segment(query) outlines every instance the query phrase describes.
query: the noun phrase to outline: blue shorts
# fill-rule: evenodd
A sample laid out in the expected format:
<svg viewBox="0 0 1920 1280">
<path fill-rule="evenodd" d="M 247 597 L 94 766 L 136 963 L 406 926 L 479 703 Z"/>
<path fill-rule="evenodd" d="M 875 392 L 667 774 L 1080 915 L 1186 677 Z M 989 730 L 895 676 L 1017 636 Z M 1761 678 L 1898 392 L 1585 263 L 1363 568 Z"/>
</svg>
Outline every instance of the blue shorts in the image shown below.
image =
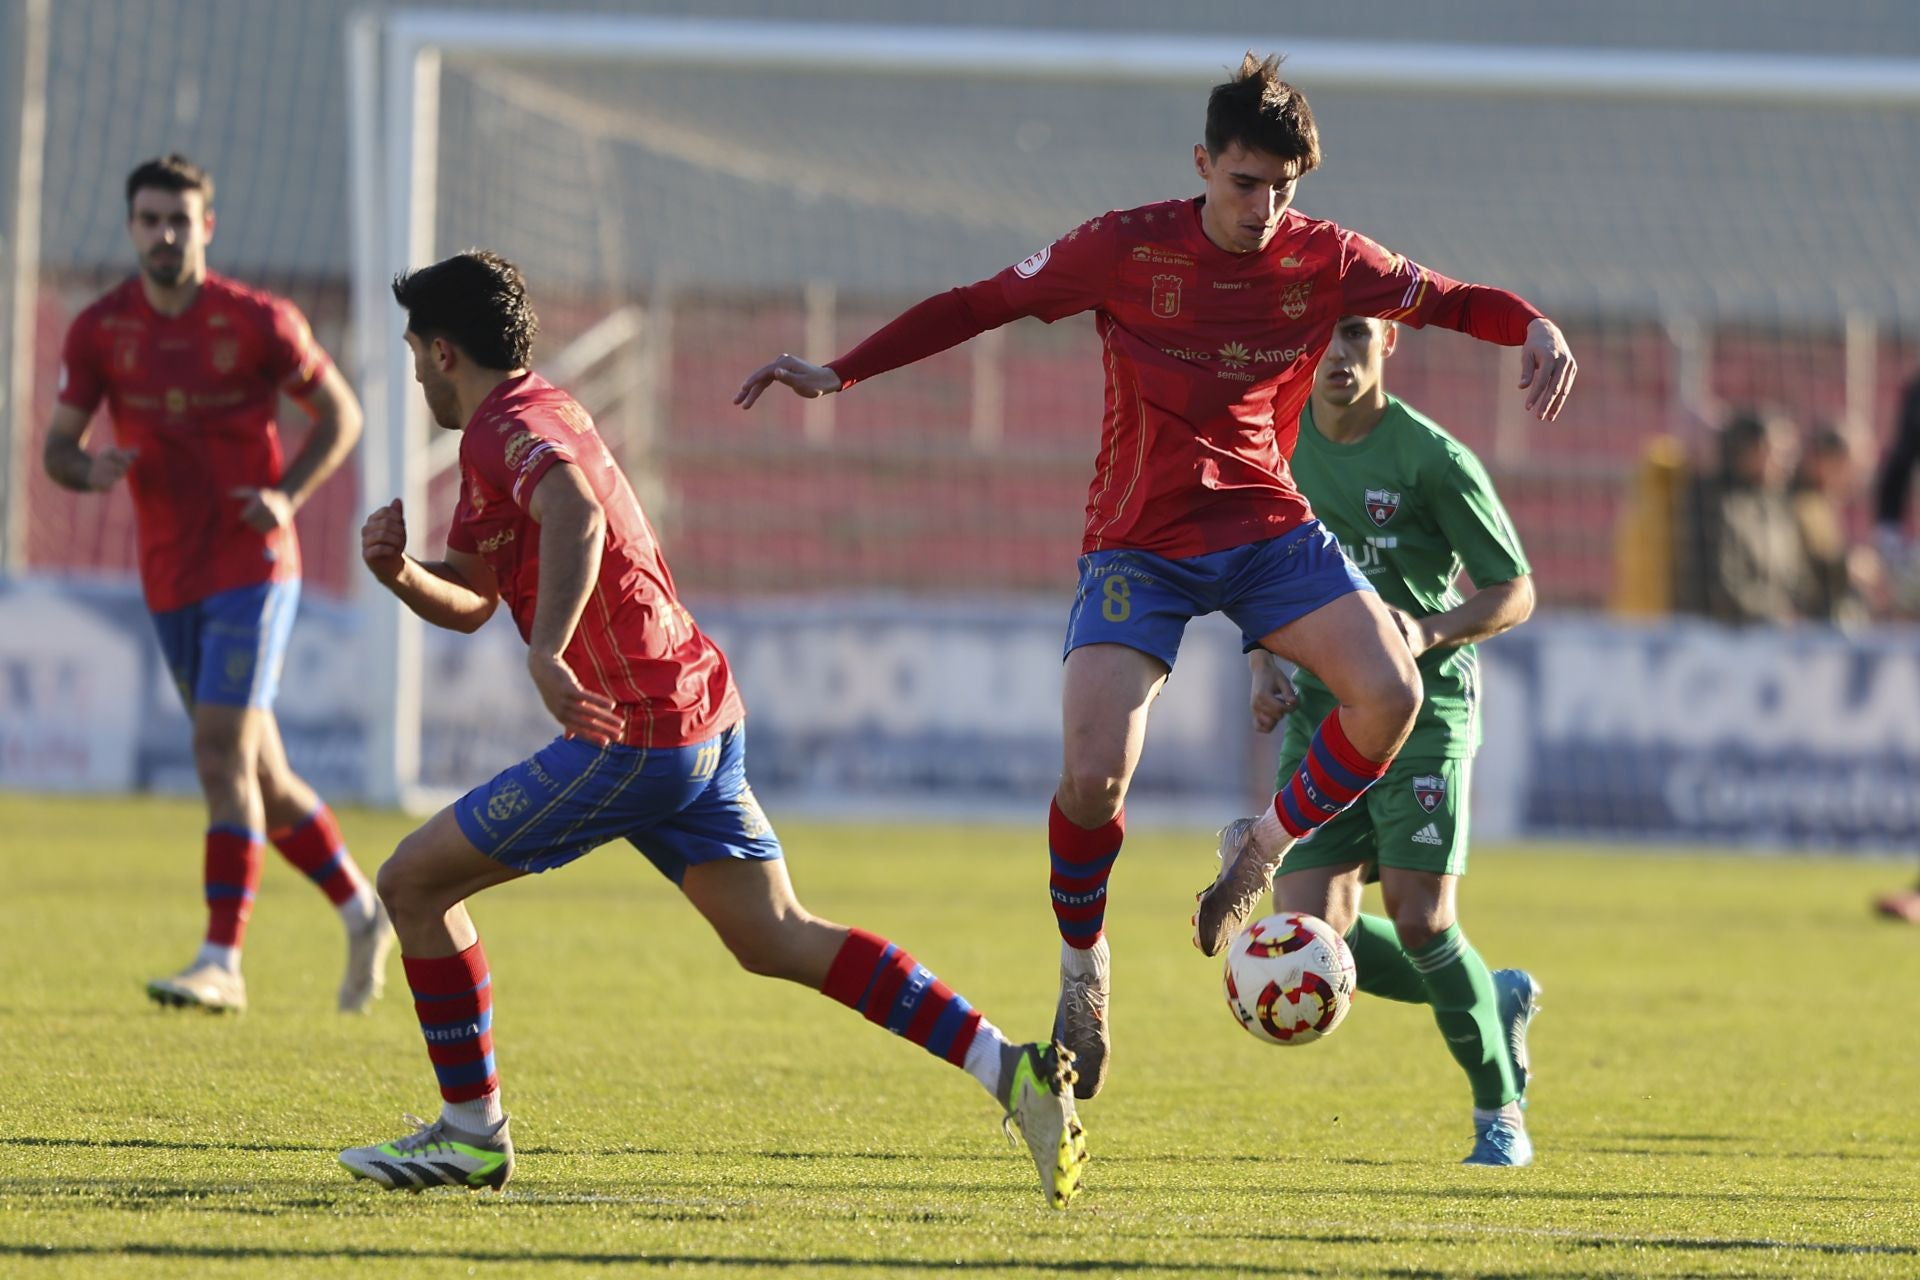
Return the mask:
<svg viewBox="0 0 1920 1280">
<path fill-rule="evenodd" d="M 1282 536 L 1203 555 L 1173 559 L 1134 549 L 1096 552 L 1079 557 L 1080 577 L 1062 656 L 1088 644 L 1115 643 L 1141 651 L 1173 668 L 1187 621 L 1220 611 L 1241 629 L 1243 650 L 1253 650 L 1263 637 L 1346 594 L 1373 589 L 1342 553 L 1336 538 L 1316 519 Z"/>
<path fill-rule="evenodd" d="M 275 699 L 301 591 L 301 581 L 294 579 L 233 589 L 216 594 L 181 609 L 151 614 L 164 657 L 189 713 L 199 703 L 225 706 L 270 708 Z"/>
<path fill-rule="evenodd" d="M 676 885 L 690 866 L 722 859 L 770 861 L 783 857 L 781 846 L 746 780 L 744 725 L 737 725 L 700 744 L 671 748 L 598 747 L 577 739 L 560 738 L 466 794 L 453 807 L 461 831 L 484 854 L 521 871 L 542 872 L 565 865 L 613 839 L 626 838 Z"/>
</svg>

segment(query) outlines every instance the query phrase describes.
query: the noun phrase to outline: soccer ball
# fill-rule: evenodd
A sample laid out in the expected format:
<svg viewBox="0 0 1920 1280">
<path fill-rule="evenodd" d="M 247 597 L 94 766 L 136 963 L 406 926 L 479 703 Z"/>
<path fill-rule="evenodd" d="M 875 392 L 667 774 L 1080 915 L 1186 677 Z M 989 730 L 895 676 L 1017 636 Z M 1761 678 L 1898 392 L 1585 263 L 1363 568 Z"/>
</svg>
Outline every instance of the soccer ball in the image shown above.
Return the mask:
<svg viewBox="0 0 1920 1280">
<path fill-rule="evenodd" d="M 1247 927 L 1228 947 L 1224 972 L 1224 989 L 1228 1007 L 1243 1027 L 1266 1043 L 1289 1046 L 1307 1044 L 1331 1033 L 1347 1015 L 1356 985 L 1355 961 L 1343 939 L 1324 920 L 1303 913 L 1283 912 L 1260 919 Z"/>
</svg>

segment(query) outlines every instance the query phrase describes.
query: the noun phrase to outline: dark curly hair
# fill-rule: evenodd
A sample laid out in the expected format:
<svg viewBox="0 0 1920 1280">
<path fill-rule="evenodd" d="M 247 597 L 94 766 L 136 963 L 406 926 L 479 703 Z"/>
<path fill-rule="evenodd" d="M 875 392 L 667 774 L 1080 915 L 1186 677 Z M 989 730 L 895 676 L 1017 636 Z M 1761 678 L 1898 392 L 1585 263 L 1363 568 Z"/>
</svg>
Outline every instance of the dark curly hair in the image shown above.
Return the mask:
<svg viewBox="0 0 1920 1280">
<path fill-rule="evenodd" d="M 540 324 L 517 266 L 496 253 L 475 249 L 394 278 L 392 287 L 395 298 L 408 315 L 407 329 L 421 339 L 443 338 L 451 342 L 479 366 L 499 371 L 528 368 Z"/>
</svg>

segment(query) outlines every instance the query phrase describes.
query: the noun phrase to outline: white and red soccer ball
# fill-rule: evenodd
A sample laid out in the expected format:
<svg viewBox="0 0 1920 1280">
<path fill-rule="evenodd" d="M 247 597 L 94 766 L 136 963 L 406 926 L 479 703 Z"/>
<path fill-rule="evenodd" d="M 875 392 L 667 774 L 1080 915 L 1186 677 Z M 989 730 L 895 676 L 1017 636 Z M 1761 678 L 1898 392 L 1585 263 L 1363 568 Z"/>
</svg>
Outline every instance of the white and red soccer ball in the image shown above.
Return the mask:
<svg viewBox="0 0 1920 1280">
<path fill-rule="evenodd" d="M 1291 1046 L 1310 1043 L 1334 1031 L 1349 1010 L 1357 983 L 1354 959 L 1343 939 L 1323 920 L 1303 913 L 1283 912 L 1255 921 L 1235 938 L 1227 950 L 1223 984 L 1228 1007 L 1244 1028 L 1266 1043 Z"/>
</svg>

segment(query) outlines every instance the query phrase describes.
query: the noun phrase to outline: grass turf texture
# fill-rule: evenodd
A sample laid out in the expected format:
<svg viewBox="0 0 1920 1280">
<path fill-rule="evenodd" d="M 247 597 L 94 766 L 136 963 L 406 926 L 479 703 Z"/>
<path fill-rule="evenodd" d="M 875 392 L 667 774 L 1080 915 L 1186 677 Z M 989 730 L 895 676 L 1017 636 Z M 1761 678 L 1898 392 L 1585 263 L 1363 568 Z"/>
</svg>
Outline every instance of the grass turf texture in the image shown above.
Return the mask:
<svg viewBox="0 0 1920 1280">
<path fill-rule="evenodd" d="M 387 996 L 368 1019 L 334 1014 L 341 934 L 323 899 L 270 853 L 246 956 L 252 1011 L 228 1018 L 151 1007 L 140 983 L 183 964 L 198 936 L 199 809 L 181 801 L 0 797 L 7 903 L 0 939 L 0 1275 L 331 1277 L 406 1266 L 408 1275 L 641 1275 L 889 1276 L 950 1271 L 1148 1276 L 1910 1276 L 1920 1273 L 1920 1157 L 1913 1064 L 1920 1059 L 1920 931 L 1870 920 L 1866 900 L 1908 869 L 1840 861 L 1510 850 L 1480 852 L 1463 892 L 1466 929 L 1492 965 L 1527 965 L 1546 985 L 1530 1117 L 1540 1164 L 1522 1172 L 1459 1168 L 1470 1141 L 1466 1088 L 1424 1010 L 1364 998 L 1334 1038 L 1299 1051 L 1264 1047 L 1235 1026 L 1185 926 L 1193 891 L 1212 873 L 1208 835 L 1142 832 L 1130 840 L 1114 881 L 1116 1062 L 1107 1093 L 1085 1107 L 1094 1159 L 1086 1192 L 1067 1214 L 1045 1209 L 1027 1156 L 997 1134 L 997 1110 L 973 1081 L 812 993 L 744 975 L 667 884 L 625 846 L 483 896 L 475 910 L 494 967 L 499 1058 L 521 1163 L 506 1193 L 387 1193 L 351 1180 L 333 1160 L 339 1147 L 400 1135 L 402 1109 L 433 1116 L 438 1101 L 396 959 Z M 892 935 L 1016 1037 L 1041 1035 L 1051 1018 L 1056 958 L 1038 827 L 910 830 L 791 823 L 782 826 L 799 891 L 814 911 Z M 346 813 L 342 822 L 364 866 L 375 866 L 407 825 L 391 815 Z"/>
</svg>

